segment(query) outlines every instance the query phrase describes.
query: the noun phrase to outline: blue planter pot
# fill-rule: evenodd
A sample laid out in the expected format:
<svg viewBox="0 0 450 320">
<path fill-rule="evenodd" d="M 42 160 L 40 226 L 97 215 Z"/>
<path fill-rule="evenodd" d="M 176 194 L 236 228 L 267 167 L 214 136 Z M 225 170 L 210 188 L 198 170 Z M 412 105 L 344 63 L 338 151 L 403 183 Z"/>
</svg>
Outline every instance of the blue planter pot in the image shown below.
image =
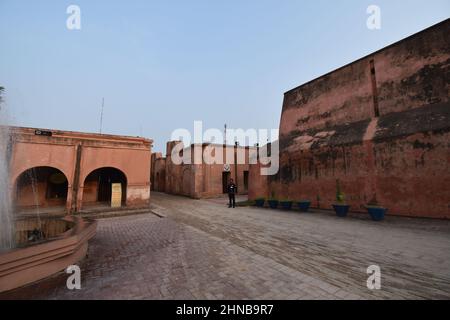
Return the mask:
<svg viewBox="0 0 450 320">
<path fill-rule="evenodd" d="M 270 208 L 275 209 L 278 207 L 279 201 L 277 200 L 268 200 L 268 205 L 269 203 Z"/>
<path fill-rule="evenodd" d="M 300 210 L 300 211 L 304 212 L 308 212 L 311 202 L 309 201 L 301 201 L 297 203 Z"/>
<path fill-rule="evenodd" d="M 375 207 L 367 206 L 366 208 L 372 219 L 372 220 L 376 221 L 380 221 L 384 219 L 385 214 L 387 211 L 387 209 L 382 207 Z"/>
<path fill-rule="evenodd" d="M 287 210 L 291 210 L 293 202 L 291 201 L 282 201 L 280 202 L 282 209 Z"/>
<path fill-rule="evenodd" d="M 255 200 L 255 206 L 259 207 L 263 207 L 265 203 L 265 200 L 263 199 L 259 199 Z"/>
<path fill-rule="evenodd" d="M 349 205 L 335 204 L 334 203 L 333 207 L 335 211 L 337 216 L 340 217 L 346 217 L 350 207 Z"/>
</svg>

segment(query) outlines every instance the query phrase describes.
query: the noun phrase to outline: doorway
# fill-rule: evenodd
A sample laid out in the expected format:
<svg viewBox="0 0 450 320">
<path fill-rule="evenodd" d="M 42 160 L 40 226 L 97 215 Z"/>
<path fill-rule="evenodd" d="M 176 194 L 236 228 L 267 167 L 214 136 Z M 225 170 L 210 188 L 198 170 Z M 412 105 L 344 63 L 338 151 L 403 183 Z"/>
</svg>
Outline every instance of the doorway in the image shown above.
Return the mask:
<svg viewBox="0 0 450 320">
<path fill-rule="evenodd" d="M 120 183 L 122 191 L 122 205 L 126 205 L 126 196 L 127 180 L 125 174 L 121 171 L 117 169 L 109 167 L 103 167 L 95 170 L 89 174 L 86 178 L 84 183 L 83 196 L 83 204 L 97 204 L 101 203 L 110 204 L 112 197 L 112 183 Z"/>
<path fill-rule="evenodd" d="M 226 193 L 228 193 L 228 186 L 230 178 L 230 172 L 222 172 L 222 179 L 223 191 L 224 195 Z"/>
<path fill-rule="evenodd" d="M 244 187 L 244 191 L 247 192 L 248 190 L 248 183 L 249 175 L 249 171 L 244 171 L 243 173 Z"/>
</svg>

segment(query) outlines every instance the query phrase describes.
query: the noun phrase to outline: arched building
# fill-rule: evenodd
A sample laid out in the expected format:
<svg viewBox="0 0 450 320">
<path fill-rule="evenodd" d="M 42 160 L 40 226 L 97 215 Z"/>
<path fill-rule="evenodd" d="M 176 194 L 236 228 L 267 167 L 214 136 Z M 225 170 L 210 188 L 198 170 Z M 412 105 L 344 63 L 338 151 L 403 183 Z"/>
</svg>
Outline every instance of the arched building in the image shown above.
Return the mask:
<svg viewBox="0 0 450 320">
<path fill-rule="evenodd" d="M 64 209 L 68 212 L 76 212 L 90 206 L 110 205 L 113 194 L 112 188 L 114 183 L 119 205 L 133 207 L 149 206 L 150 194 L 150 162 L 152 140 L 139 137 L 133 137 L 52 130 L 46 130 L 18 127 L 10 127 L 10 188 L 14 206 L 19 210 L 38 206 L 44 210 L 51 207 Z"/>
</svg>

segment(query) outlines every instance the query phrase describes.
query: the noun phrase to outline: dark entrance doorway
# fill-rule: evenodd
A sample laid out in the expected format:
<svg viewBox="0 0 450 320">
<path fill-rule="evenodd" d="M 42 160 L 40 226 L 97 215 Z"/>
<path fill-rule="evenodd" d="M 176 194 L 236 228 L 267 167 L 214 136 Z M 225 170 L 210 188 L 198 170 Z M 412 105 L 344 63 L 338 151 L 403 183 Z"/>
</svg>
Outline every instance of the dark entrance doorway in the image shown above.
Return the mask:
<svg viewBox="0 0 450 320">
<path fill-rule="evenodd" d="M 229 183 L 230 177 L 230 172 L 223 172 L 222 175 L 223 192 L 224 194 L 229 192 L 228 191 L 227 188 Z"/>
<path fill-rule="evenodd" d="M 126 201 L 126 192 L 127 182 L 125 174 L 121 171 L 117 169 L 109 167 L 104 168 L 96 169 L 87 176 L 84 183 L 83 203 L 93 204 L 98 203 L 105 203 L 110 204 L 112 195 L 112 183 L 120 183 L 122 191 L 122 205 L 125 205 Z"/>
</svg>

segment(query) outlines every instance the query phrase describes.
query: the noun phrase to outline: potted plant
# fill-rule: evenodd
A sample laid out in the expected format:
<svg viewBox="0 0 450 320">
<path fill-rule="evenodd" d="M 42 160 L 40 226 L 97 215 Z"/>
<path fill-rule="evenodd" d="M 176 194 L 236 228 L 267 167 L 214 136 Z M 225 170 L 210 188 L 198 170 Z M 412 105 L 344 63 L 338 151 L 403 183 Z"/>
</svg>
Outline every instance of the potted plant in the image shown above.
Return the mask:
<svg viewBox="0 0 450 320">
<path fill-rule="evenodd" d="M 387 211 L 387 208 L 385 208 L 379 205 L 379 204 L 375 197 L 372 201 L 371 201 L 365 206 L 373 221 L 379 221 L 383 220 L 385 215 Z"/>
<path fill-rule="evenodd" d="M 256 199 L 255 200 L 255 206 L 259 207 L 263 207 L 265 203 L 265 198 L 261 197 Z"/>
<path fill-rule="evenodd" d="M 283 200 L 279 202 L 281 203 L 280 204 L 282 208 L 282 209 L 287 210 L 291 210 L 293 202 L 294 201 L 288 200 Z"/>
<path fill-rule="evenodd" d="M 275 193 L 273 192 L 272 191 L 271 198 L 268 199 L 268 203 L 270 208 L 275 209 L 278 207 L 279 202 L 275 197 Z"/>
<path fill-rule="evenodd" d="M 347 216 L 350 206 L 345 203 L 345 196 L 341 191 L 339 179 L 337 179 L 336 182 L 336 203 L 332 205 L 338 217 L 343 217 Z"/>
<path fill-rule="evenodd" d="M 311 202 L 312 201 L 306 200 L 301 200 L 297 202 L 297 204 L 301 212 L 308 212 Z"/>
</svg>

